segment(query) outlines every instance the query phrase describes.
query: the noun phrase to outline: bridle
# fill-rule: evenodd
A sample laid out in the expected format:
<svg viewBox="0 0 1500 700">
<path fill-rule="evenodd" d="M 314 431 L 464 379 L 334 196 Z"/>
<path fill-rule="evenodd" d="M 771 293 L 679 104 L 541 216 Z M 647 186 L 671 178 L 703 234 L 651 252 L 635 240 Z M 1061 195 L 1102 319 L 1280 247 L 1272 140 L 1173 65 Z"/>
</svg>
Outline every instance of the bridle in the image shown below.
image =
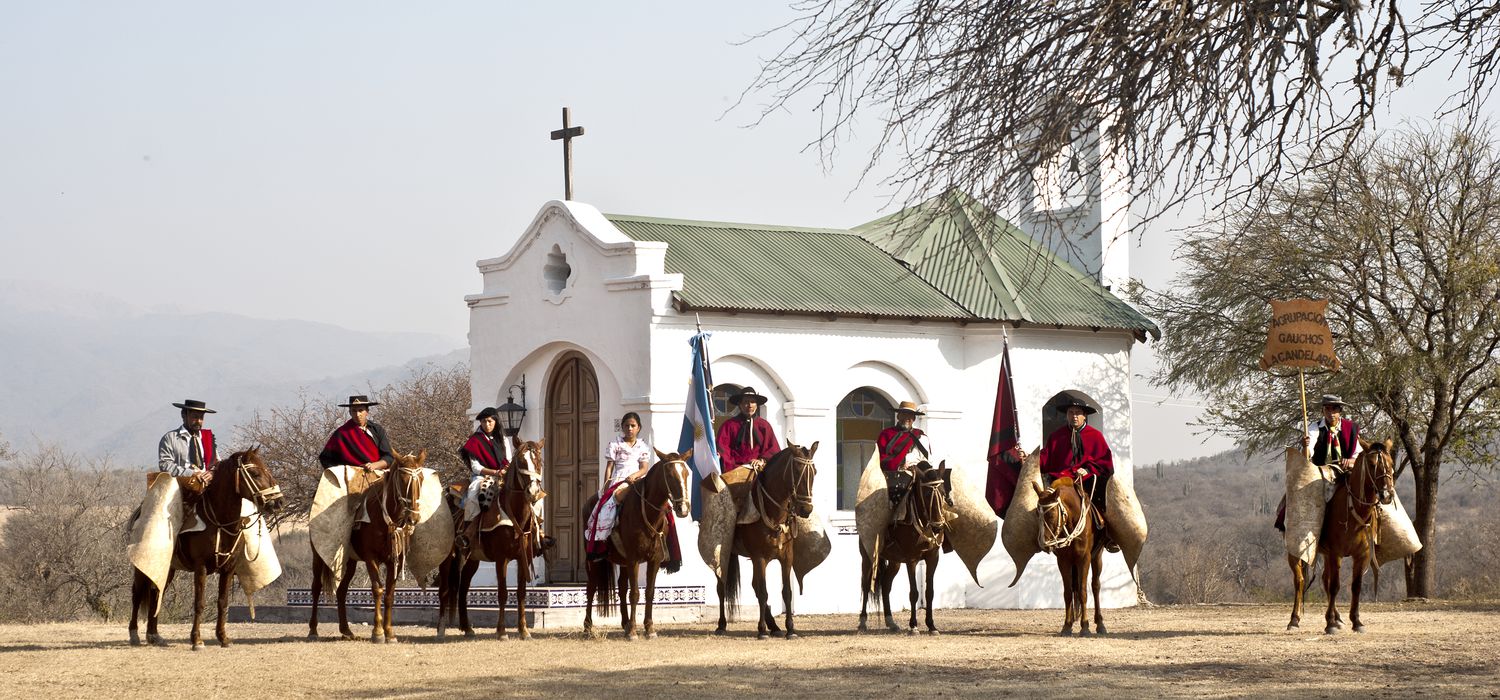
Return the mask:
<svg viewBox="0 0 1500 700">
<path fill-rule="evenodd" d="M 677 478 L 677 467 L 687 470 L 688 466 L 683 459 L 659 461 L 647 474 L 644 480 L 650 480 L 654 477 L 665 482 L 667 501 L 659 506 L 648 501 L 643 488 L 632 490 L 640 504 L 640 512 L 643 525 L 653 538 L 660 538 L 666 527 L 667 513 L 672 511 L 683 512 L 690 506 L 689 496 L 681 478 Z M 660 525 L 652 525 L 659 521 Z"/>
<path fill-rule="evenodd" d="M 909 497 L 912 503 L 914 514 L 919 517 L 913 517 L 909 526 L 932 547 L 938 545 L 941 537 L 940 531 L 946 521 L 942 516 L 943 480 L 940 472 L 924 460 L 918 464 L 915 473 L 916 478 Z"/>
<path fill-rule="evenodd" d="M 267 505 L 284 499 L 279 486 L 271 477 L 269 485 L 261 485 L 251 467 L 255 463 L 244 460 L 244 453 L 236 453 L 233 458 L 234 478 L 233 491 L 240 500 L 250 500 L 257 510 L 251 518 L 241 517 L 237 511 L 232 517 L 221 520 L 214 508 L 213 499 L 205 497 L 202 501 L 204 522 L 214 529 L 215 569 L 221 569 L 229 561 L 242 542 L 245 530 L 255 528 L 264 518 Z M 234 537 L 227 551 L 221 548 L 222 538 L 227 533 Z M 245 485 L 249 487 L 247 497 Z"/>
<path fill-rule="evenodd" d="M 1352 469 L 1345 486 L 1348 497 L 1348 517 L 1360 527 L 1377 527 L 1378 517 L 1378 505 L 1390 502 L 1394 495 L 1394 461 L 1381 443 L 1381 447 L 1369 449 L 1363 452 Z M 1372 495 L 1367 500 L 1364 495 L 1368 492 Z"/>
<path fill-rule="evenodd" d="M 764 525 L 775 532 L 786 528 L 794 514 L 793 506 L 810 513 L 813 508 L 812 490 L 816 471 L 814 460 L 793 451 L 789 460 L 790 464 L 778 465 L 786 467 L 777 471 L 779 475 L 785 473 L 784 482 L 788 491 L 784 502 L 778 502 L 767 492 L 767 482 L 771 480 L 771 464 L 762 469 L 753 492 Z M 775 503 L 778 509 L 782 511 L 781 517 L 773 520 L 765 505 Z"/>
<path fill-rule="evenodd" d="M 1076 539 L 1083 534 L 1090 523 L 1091 509 L 1091 499 L 1075 479 L 1074 489 L 1080 500 L 1080 514 L 1072 529 L 1067 528 L 1067 510 L 1061 496 L 1051 487 L 1047 488 L 1048 496 L 1054 499 L 1049 502 L 1039 502 L 1038 509 L 1041 517 L 1038 530 L 1038 544 L 1043 551 L 1052 552 L 1070 546 Z"/>
</svg>

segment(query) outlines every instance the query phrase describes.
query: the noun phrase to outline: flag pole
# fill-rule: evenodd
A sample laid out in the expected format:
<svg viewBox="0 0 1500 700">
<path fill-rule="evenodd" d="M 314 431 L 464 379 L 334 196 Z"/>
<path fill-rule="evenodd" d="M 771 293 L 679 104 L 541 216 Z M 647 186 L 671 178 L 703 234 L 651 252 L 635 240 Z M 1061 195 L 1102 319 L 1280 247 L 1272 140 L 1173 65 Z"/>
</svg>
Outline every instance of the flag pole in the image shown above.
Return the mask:
<svg viewBox="0 0 1500 700">
<path fill-rule="evenodd" d="M 1305 369 L 1299 367 L 1299 385 L 1301 400 L 1304 428 L 1303 435 L 1306 436 L 1309 431 L 1309 425 L 1305 383 Z M 1310 446 L 1304 444 L 1304 455 L 1309 457 Z"/>
</svg>

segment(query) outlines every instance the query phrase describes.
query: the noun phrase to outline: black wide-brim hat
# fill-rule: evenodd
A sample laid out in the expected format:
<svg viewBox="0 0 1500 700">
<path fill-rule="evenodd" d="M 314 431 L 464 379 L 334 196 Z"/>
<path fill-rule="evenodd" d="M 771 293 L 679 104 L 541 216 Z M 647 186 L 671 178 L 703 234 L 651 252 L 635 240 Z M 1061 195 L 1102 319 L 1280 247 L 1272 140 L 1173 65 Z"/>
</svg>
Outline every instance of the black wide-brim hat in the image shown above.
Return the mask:
<svg viewBox="0 0 1500 700">
<path fill-rule="evenodd" d="M 1332 394 L 1323 394 L 1320 402 L 1322 406 L 1336 406 L 1341 409 L 1345 407 L 1346 405 L 1338 395 Z"/>
<path fill-rule="evenodd" d="M 377 406 L 381 403 L 370 401 L 366 395 L 355 395 L 350 397 L 348 403 L 337 405 L 341 407 L 358 407 Z"/>
<path fill-rule="evenodd" d="M 1062 400 L 1054 405 L 1054 410 L 1060 414 L 1065 414 L 1069 408 L 1078 408 L 1082 410 L 1085 415 L 1091 415 L 1097 413 L 1096 409 L 1080 399 L 1070 397 Z"/>
<path fill-rule="evenodd" d="M 194 411 L 205 413 L 215 413 L 217 411 L 207 408 L 205 402 L 191 399 L 186 399 L 181 403 L 172 403 L 173 406 L 183 410 Z"/>
<path fill-rule="evenodd" d="M 751 398 L 756 404 L 765 405 L 769 399 L 765 396 L 757 393 L 753 387 L 746 386 L 728 398 L 729 403 L 738 406 L 743 398 Z"/>
<path fill-rule="evenodd" d="M 482 421 L 486 418 L 494 418 L 498 420 L 499 416 L 499 411 L 494 407 L 486 407 L 477 414 L 475 418 L 476 422 Z"/>
</svg>

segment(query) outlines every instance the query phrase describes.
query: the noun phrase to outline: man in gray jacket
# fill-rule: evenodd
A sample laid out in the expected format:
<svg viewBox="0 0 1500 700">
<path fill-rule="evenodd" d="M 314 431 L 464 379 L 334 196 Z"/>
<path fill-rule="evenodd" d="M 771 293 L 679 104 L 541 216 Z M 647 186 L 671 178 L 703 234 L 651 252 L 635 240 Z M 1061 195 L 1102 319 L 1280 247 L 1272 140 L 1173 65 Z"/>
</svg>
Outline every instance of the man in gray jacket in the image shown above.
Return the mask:
<svg viewBox="0 0 1500 700">
<path fill-rule="evenodd" d="M 217 411 L 207 408 L 205 402 L 189 399 L 181 403 L 173 403 L 174 407 L 181 409 L 182 425 L 166 433 L 160 441 L 158 470 L 176 477 L 199 476 L 206 480 L 210 477 L 216 461 L 214 438 L 212 432 L 203 427 L 205 415 Z"/>
</svg>

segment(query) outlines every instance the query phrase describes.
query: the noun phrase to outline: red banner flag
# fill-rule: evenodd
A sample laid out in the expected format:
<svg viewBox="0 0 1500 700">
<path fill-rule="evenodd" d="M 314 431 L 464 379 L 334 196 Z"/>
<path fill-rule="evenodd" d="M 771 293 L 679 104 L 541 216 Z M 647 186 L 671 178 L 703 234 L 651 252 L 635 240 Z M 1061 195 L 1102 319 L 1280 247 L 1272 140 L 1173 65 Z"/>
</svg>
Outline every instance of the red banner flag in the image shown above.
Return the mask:
<svg viewBox="0 0 1500 700">
<path fill-rule="evenodd" d="M 988 471 L 985 491 L 987 500 L 997 515 L 1003 518 L 1015 491 L 1021 465 L 1008 453 L 1019 444 L 1019 428 L 1007 340 L 1002 349 L 1002 360 L 987 455 Z"/>
</svg>

